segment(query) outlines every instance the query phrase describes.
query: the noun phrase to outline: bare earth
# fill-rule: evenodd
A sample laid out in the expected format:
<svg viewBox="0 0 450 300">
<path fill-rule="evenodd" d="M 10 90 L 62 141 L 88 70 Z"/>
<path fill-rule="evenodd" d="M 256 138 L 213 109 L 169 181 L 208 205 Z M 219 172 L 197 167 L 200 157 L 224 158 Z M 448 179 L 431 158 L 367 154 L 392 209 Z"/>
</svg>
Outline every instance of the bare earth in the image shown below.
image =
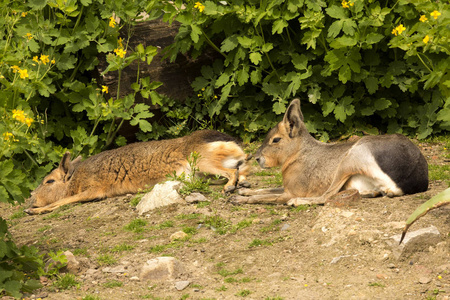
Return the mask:
<svg viewBox="0 0 450 300">
<path fill-rule="evenodd" d="M 210 198 L 210 203 L 180 204 L 158 209 L 140 217 L 130 203 L 132 196 L 70 206 L 51 214 L 23 217 L 11 220 L 10 230 L 19 245 L 33 245 L 44 251 L 70 250 L 82 266 L 77 276 L 78 286 L 65 290 L 57 290 L 50 279 L 42 281 L 47 285 L 27 298 L 58 299 L 81 299 L 88 295 L 104 299 L 345 299 L 450 299 L 450 206 L 445 206 L 431 212 L 411 227 L 410 232 L 433 225 L 440 231 L 440 241 L 431 244 L 423 243 L 398 258 L 398 246 L 392 242 L 391 236 L 401 233 L 405 220 L 421 204 L 449 186 L 445 181 L 432 181 L 429 190 L 425 193 L 394 198 L 363 199 L 351 208 L 339 208 L 327 206 L 310 207 L 302 210 L 284 206 L 250 205 L 236 205 L 227 201 L 228 197 Z M 149 260 L 160 256 L 173 256 L 184 265 L 184 272 L 174 279 L 161 281 L 139 281 L 141 267 Z M 424 144 L 421 149 L 431 164 L 448 164 L 448 159 L 444 159 L 444 147 L 437 144 Z M 270 176 L 251 176 L 250 180 L 254 188 L 273 187 Z M 138 217 L 147 221 L 141 232 L 129 231 L 123 228 Z M 7 218 L 25 207 L 12 207 L 1 203 L 2 217 Z M 170 235 L 184 229 L 190 236 L 182 241 L 170 242 Z M 175 283 L 179 281 L 189 281 L 189 286 L 181 291 L 176 290 Z"/>
</svg>

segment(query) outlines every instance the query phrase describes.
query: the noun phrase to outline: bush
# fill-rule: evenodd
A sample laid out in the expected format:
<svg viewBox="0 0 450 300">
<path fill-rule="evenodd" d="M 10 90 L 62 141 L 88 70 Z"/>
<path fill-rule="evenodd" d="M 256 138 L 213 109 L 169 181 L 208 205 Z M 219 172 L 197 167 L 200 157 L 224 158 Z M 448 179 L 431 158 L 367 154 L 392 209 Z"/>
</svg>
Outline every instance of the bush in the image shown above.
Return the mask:
<svg viewBox="0 0 450 300">
<path fill-rule="evenodd" d="M 164 18 L 169 21 L 174 19 L 182 23 L 175 42 L 166 54 L 173 62 L 180 52 L 196 57 L 213 48 L 219 55 L 212 65 L 202 67 L 202 74 L 192 85 L 202 101 L 194 101 L 190 108 L 192 114 L 208 117 L 228 130 L 235 131 L 248 140 L 272 127 L 293 97 L 301 97 L 308 129 L 323 140 L 344 134 L 362 131 L 372 133 L 384 132 L 414 135 L 421 139 L 450 128 L 450 88 L 448 33 L 450 11 L 448 2 L 423 0 L 381 1 L 368 0 L 342 1 L 306 1 L 302 0 L 270 1 L 237 0 L 233 1 L 176 2 L 165 1 Z"/>
</svg>

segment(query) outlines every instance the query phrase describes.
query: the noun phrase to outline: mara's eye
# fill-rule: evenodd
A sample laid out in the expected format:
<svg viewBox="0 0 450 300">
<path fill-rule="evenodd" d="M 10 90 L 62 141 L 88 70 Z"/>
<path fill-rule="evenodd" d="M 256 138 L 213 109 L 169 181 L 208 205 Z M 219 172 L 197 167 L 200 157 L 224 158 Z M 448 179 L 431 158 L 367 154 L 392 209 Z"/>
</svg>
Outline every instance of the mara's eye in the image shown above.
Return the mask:
<svg viewBox="0 0 450 300">
<path fill-rule="evenodd" d="M 277 137 L 273 139 L 272 142 L 273 143 L 277 143 L 282 139 L 279 137 Z"/>
<path fill-rule="evenodd" d="M 49 184 L 55 182 L 55 180 L 51 179 L 50 179 L 46 181 L 46 184 Z"/>
</svg>

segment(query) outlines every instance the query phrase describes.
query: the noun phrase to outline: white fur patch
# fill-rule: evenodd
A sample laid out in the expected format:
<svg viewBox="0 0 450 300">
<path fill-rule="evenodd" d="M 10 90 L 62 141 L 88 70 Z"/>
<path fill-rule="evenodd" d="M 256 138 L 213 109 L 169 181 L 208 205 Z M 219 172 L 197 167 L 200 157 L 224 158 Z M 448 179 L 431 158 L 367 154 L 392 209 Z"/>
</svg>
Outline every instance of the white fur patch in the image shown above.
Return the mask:
<svg viewBox="0 0 450 300">
<path fill-rule="evenodd" d="M 363 195 L 372 191 L 376 191 L 397 196 L 403 195 L 403 192 L 387 174 L 383 172 L 376 162 L 370 150 L 364 146 L 354 147 L 358 145 L 357 143 L 350 151 L 353 152 L 351 157 L 357 157 L 361 158 L 357 164 L 363 167 L 365 175 L 361 174 L 354 175 L 347 181 L 346 186 L 347 190 L 353 188 L 358 190 Z"/>
<path fill-rule="evenodd" d="M 237 159 L 233 157 L 227 157 L 222 163 L 223 167 L 230 169 L 237 169 L 239 164 L 242 160 Z"/>
</svg>

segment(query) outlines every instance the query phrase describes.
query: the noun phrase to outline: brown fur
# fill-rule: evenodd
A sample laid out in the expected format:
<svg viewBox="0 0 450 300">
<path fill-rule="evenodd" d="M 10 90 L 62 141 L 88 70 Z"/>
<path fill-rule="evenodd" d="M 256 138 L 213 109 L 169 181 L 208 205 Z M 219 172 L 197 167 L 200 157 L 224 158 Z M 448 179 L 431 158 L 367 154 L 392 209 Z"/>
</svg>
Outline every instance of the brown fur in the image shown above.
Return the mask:
<svg viewBox="0 0 450 300">
<path fill-rule="evenodd" d="M 65 204 L 88 201 L 132 193 L 136 193 L 141 189 L 148 188 L 165 179 L 167 174 L 175 172 L 179 175 L 184 172 L 190 174 L 189 165 L 187 159 L 192 152 L 197 152 L 200 156 L 197 166 L 200 172 L 215 174 L 226 177 L 228 181 L 224 188 L 227 192 L 233 190 L 238 181 L 245 182 L 248 167 L 245 162 L 246 156 L 238 144 L 229 136 L 216 131 L 202 130 L 181 138 L 168 140 L 144 142 L 132 144 L 116 149 L 102 152 L 82 161 L 80 157 L 70 162 L 70 152 L 64 155 L 59 166 L 44 178 L 43 182 L 32 193 L 31 199 L 32 207 L 25 212 L 32 214 L 47 212 L 51 211 Z M 235 177 L 239 169 L 239 178 Z"/>
<path fill-rule="evenodd" d="M 342 190 L 351 189 L 357 189 L 364 197 L 373 197 L 383 194 L 393 197 L 408 193 L 424 192 L 428 186 L 428 167 L 425 159 L 418 148 L 403 135 L 367 136 L 353 142 L 330 144 L 321 143 L 313 138 L 308 132 L 304 124 L 299 99 L 294 99 L 286 111 L 283 121 L 270 131 L 262 145 L 257 152 L 255 156 L 261 167 L 269 167 L 282 166 L 282 172 L 284 189 L 258 190 L 239 190 L 240 194 L 248 197 L 239 196 L 235 197 L 235 202 L 246 203 L 286 203 L 294 205 L 317 203 L 322 204 L 330 197 Z"/>
</svg>

